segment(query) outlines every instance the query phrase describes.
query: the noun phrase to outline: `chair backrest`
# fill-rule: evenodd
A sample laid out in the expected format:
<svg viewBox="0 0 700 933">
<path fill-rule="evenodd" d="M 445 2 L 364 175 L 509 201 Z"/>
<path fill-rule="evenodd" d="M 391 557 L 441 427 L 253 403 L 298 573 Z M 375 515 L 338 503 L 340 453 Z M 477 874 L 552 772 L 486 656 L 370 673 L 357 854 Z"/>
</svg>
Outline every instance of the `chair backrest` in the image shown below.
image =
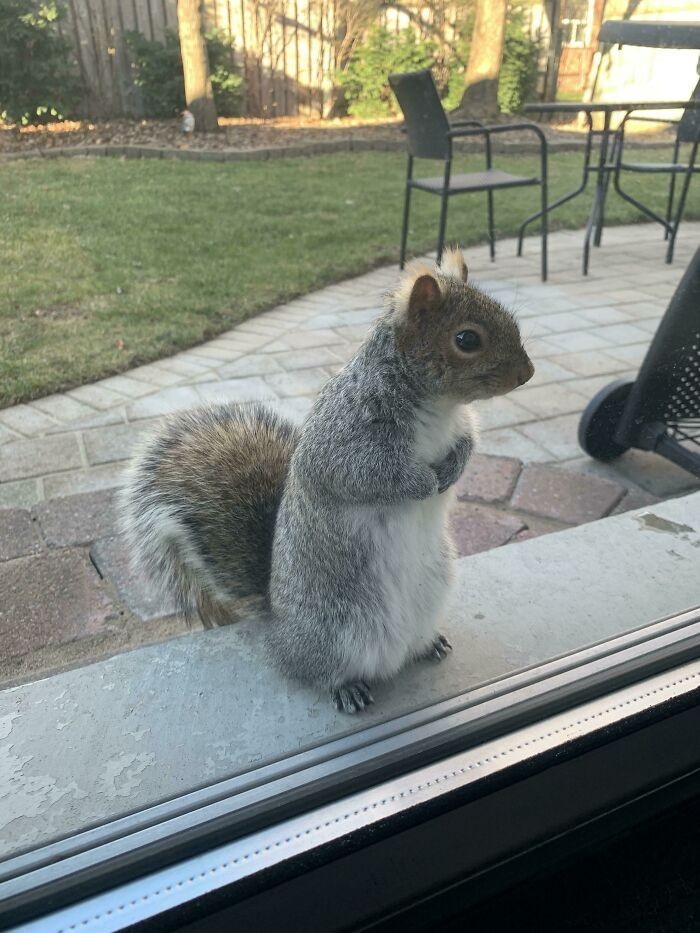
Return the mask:
<svg viewBox="0 0 700 933">
<path fill-rule="evenodd" d="M 450 149 L 447 133 L 450 127 L 430 70 L 422 70 L 414 72 L 389 75 L 389 82 L 405 118 L 409 152 L 413 157 L 445 160 L 449 157 Z"/>
<path fill-rule="evenodd" d="M 681 118 L 678 125 L 678 138 L 680 142 L 697 142 L 700 138 L 700 109 L 686 109 Z M 700 80 L 699 80 L 690 99 L 695 101 L 700 100 Z"/>
<path fill-rule="evenodd" d="M 700 417 L 700 318 L 697 313 L 700 306 L 700 247 L 698 247 L 673 295 L 640 368 L 618 428 L 618 434 L 633 439 L 639 436 L 640 425 L 661 422 L 672 427 L 690 421 L 695 425 Z"/>
</svg>

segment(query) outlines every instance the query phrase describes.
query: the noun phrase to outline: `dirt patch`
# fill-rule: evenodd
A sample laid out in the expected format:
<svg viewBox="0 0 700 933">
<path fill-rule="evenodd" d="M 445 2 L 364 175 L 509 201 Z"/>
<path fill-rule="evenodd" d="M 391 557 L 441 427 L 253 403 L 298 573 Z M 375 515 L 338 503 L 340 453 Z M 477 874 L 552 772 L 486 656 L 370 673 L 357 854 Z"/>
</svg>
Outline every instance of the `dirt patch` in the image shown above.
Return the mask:
<svg viewBox="0 0 700 933">
<path fill-rule="evenodd" d="M 0 153 L 90 145 L 130 145 L 201 150 L 250 149 L 285 146 L 293 146 L 351 138 L 376 141 L 401 141 L 401 121 L 363 122 L 347 118 L 326 121 L 288 117 L 279 119 L 221 118 L 219 132 L 186 136 L 181 132 L 179 120 L 118 120 L 95 123 L 77 121 L 34 127 L 0 126 Z M 577 123 L 542 125 L 547 137 L 553 141 L 566 142 L 583 135 Z M 533 139 L 532 133 L 516 131 L 507 138 L 513 142 Z M 645 136 L 650 141 L 665 138 L 656 134 Z M 503 122 L 514 122 L 521 118 L 503 118 Z"/>
<path fill-rule="evenodd" d="M 235 119 L 220 119 L 220 130 L 216 133 L 185 135 L 181 132 L 179 120 L 117 120 L 97 123 L 85 122 L 69 122 L 41 127 L 0 127 L 0 152 L 18 152 L 24 149 L 50 149 L 60 147 L 91 145 L 136 145 L 172 148 L 217 150 L 222 149 L 250 149 L 330 141 L 351 136 L 364 139 L 400 139 L 399 122 L 361 123 L 351 120 L 319 121 L 285 118 L 275 120 Z"/>
</svg>

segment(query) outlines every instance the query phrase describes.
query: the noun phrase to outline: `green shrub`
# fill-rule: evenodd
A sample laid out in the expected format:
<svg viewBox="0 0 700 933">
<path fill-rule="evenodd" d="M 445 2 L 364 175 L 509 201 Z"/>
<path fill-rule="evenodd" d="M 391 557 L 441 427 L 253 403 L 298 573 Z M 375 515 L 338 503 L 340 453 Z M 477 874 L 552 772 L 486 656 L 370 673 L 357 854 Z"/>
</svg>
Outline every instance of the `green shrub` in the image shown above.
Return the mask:
<svg viewBox="0 0 700 933">
<path fill-rule="evenodd" d="M 427 67 L 432 69 L 445 109 L 449 111 L 457 107 L 462 99 L 475 13 L 474 4 L 460 6 L 459 30 L 447 53 L 431 41 L 418 39 L 412 27 L 395 34 L 380 26 L 370 29 L 364 42 L 356 47 L 338 81 L 344 90 L 349 113 L 360 118 L 389 116 L 398 113 L 398 108 L 387 82 L 387 75 L 393 72 L 409 71 Z M 517 5 L 509 10 L 505 37 L 503 61 L 499 78 L 498 96 L 499 108 L 506 113 L 517 113 L 536 88 L 538 47 L 529 37 L 525 23 L 525 10 Z"/>
<path fill-rule="evenodd" d="M 232 46 L 221 30 L 213 29 L 205 34 L 210 69 L 212 85 L 218 116 L 237 116 L 241 114 L 243 109 L 243 79 L 238 73 L 233 61 Z"/>
<path fill-rule="evenodd" d="M 144 113 L 152 117 L 173 117 L 185 108 L 184 84 L 179 39 L 175 32 L 167 30 L 164 43 L 147 39 L 139 32 L 127 32 L 125 37 L 131 56 L 135 84 L 141 88 Z M 205 35 L 213 90 L 217 111 L 220 116 L 238 115 L 241 111 L 243 81 L 234 66 L 231 46 L 220 31 L 212 30 Z"/>
<path fill-rule="evenodd" d="M 339 83 L 343 87 L 349 114 L 361 118 L 374 118 L 398 114 L 398 106 L 387 82 L 387 77 L 389 73 L 412 71 L 432 66 L 434 59 L 434 45 L 431 41 L 418 39 L 413 29 L 408 28 L 393 34 L 382 26 L 375 26 L 369 30 L 366 41 L 355 49 L 345 68 L 338 77 Z"/>
<path fill-rule="evenodd" d="M 538 46 L 529 36 L 525 27 L 525 14 L 522 7 L 514 7 L 509 13 L 506 29 L 503 58 L 498 85 L 498 102 L 500 111 L 507 114 L 519 113 L 524 102 L 532 98 L 536 86 L 537 72 Z"/>
<path fill-rule="evenodd" d="M 130 53 L 134 84 L 141 89 L 143 110 L 145 114 L 152 117 L 172 117 L 183 110 L 185 106 L 184 84 L 179 39 L 176 33 L 167 29 L 164 43 L 148 39 L 138 31 L 125 32 L 125 40 Z"/>
<path fill-rule="evenodd" d="M 17 124 L 44 123 L 60 120 L 76 112 L 80 99 L 80 88 L 71 44 L 60 37 L 57 25 L 64 15 L 64 8 L 52 0 L 0 0 L 0 119 Z"/>
</svg>

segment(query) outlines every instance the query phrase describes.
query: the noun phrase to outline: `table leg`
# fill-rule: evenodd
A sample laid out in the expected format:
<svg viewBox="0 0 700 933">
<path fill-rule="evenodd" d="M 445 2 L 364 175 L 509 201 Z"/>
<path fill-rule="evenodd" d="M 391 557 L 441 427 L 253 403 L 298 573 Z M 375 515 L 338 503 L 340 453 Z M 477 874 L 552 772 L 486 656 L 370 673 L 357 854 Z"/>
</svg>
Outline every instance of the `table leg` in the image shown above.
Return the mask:
<svg viewBox="0 0 700 933">
<path fill-rule="evenodd" d="M 586 113 L 588 124 L 588 131 L 585 149 L 583 173 L 581 183 L 578 188 L 562 196 L 536 212 L 527 217 L 520 227 L 518 233 L 517 255 L 519 258 L 522 254 L 523 240 L 526 227 L 532 222 L 549 213 L 553 210 L 581 194 L 587 188 L 590 168 L 590 158 L 592 146 L 592 119 L 590 113 Z"/>
<path fill-rule="evenodd" d="M 604 222 L 605 206 L 610 183 L 611 172 L 604 168 L 604 175 L 603 196 L 600 210 L 595 232 L 594 245 L 598 248 L 601 244 Z M 609 123 L 609 114 L 606 112 L 605 116 L 608 123 L 606 138 L 601 142 L 601 148 L 605 145 L 605 154 L 604 165 L 608 165 L 607 150 L 610 130 Z M 610 162 L 614 163 L 616 158 L 618 141 L 617 135 L 614 133 L 610 153 Z"/>
<path fill-rule="evenodd" d="M 610 128 L 610 111 L 604 110 L 604 123 L 601 138 L 598 159 L 598 164 L 595 170 L 597 174 L 596 184 L 593 203 L 586 227 L 584 242 L 583 265 L 583 275 L 588 275 L 591 238 L 595 226 L 596 232 L 595 239 L 599 245 L 604 217 L 604 207 L 606 188 L 606 176 L 605 167 L 607 156 Z"/>
<path fill-rule="evenodd" d="M 591 239 L 601 205 L 601 192 L 600 187 L 596 185 L 593 202 L 586 226 L 584 238 L 583 261 L 582 272 L 585 277 L 588 273 Z"/>
</svg>

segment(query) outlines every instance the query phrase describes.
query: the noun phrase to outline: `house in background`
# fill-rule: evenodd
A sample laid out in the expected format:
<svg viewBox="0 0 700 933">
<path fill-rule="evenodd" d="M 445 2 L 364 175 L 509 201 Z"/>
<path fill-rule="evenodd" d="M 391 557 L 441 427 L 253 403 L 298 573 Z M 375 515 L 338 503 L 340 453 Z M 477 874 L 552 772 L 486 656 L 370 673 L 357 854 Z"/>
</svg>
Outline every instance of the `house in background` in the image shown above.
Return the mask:
<svg viewBox="0 0 700 933">
<path fill-rule="evenodd" d="M 536 0 L 531 7 L 531 34 L 540 39 L 542 51 L 540 61 L 540 93 L 545 99 L 656 100 L 689 98 L 698 79 L 698 53 L 694 50 L 647 49 L 630 46 L 604 46 L 598 49 L 598 34 L 603 20 L 611 19 L 700 21 L 700 0 Z"/>
</svg>

